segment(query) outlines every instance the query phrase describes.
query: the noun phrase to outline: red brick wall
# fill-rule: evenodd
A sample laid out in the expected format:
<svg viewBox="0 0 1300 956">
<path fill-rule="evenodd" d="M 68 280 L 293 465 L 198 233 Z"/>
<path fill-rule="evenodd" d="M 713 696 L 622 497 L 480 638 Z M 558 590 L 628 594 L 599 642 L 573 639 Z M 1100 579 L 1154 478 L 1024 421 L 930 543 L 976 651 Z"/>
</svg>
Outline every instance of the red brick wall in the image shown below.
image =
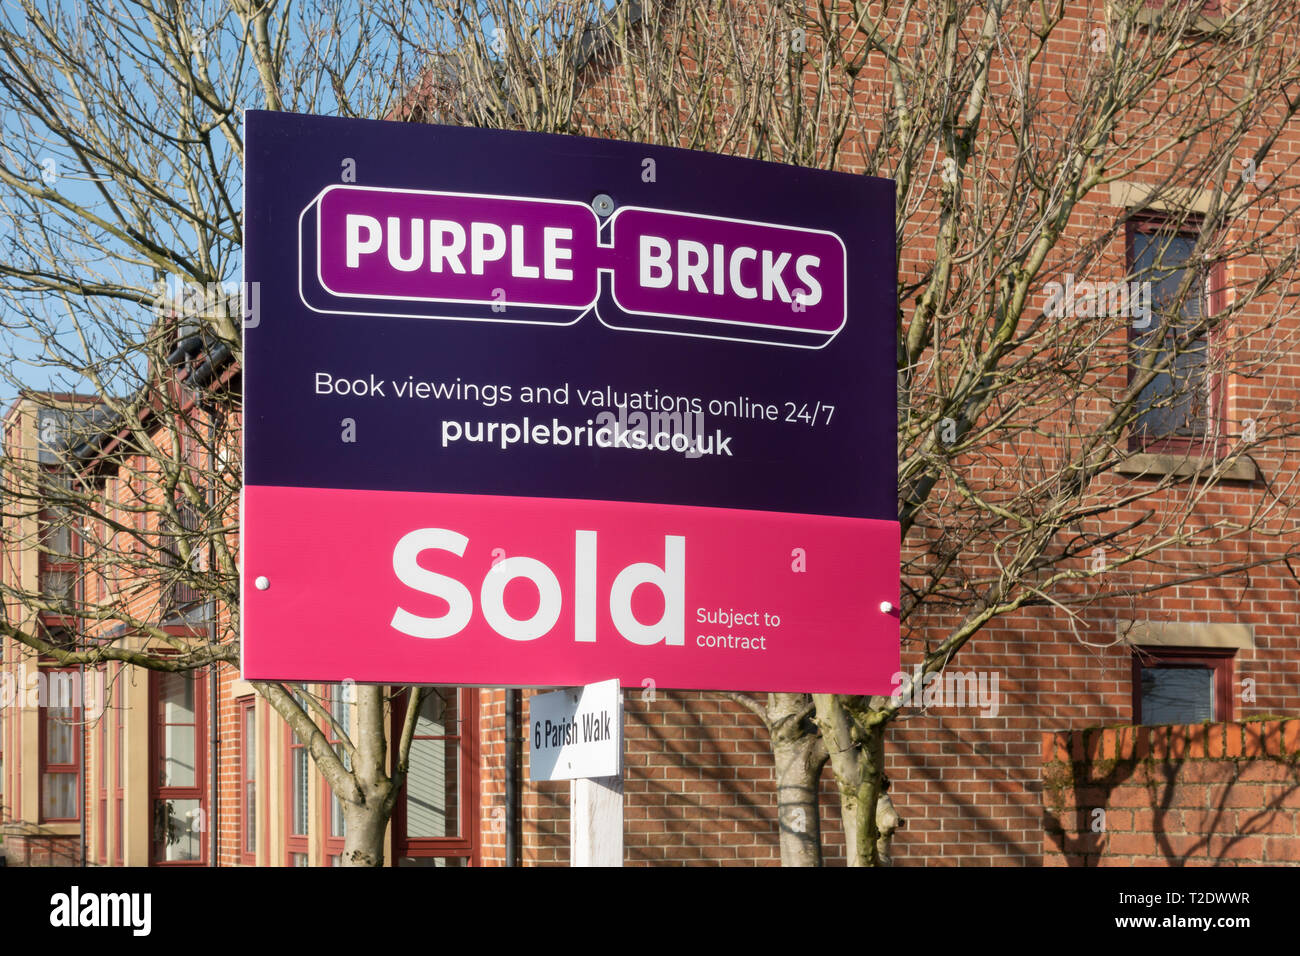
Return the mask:
<svg viewBox="0 0 1300 956">
<path fill-rule="evenodd" d="M 1042 734 L 1044 864 L 1052 866 L 1153 866 L 1283 864 L 1300 865 L 1300 719 L 1160 727 L 1128 727 Z"/>
<path fill-rule="evenodd" d="M 218 803 L 215 823 L 218 829 L 218 866 L 231 866 L 240 864 L 243 844 L 241 813 L 243 797 L 241 775 L 241 708 L 233 694 L 238 673 L 234 667 L 221 666 L 219 671 L 218 730 Z M 273 721 L 275 732 L 282 732 L 283 721 L 272 712 L 267 718 Z M 205 678 L 210 682 L 210 675 L 205 671 Z M 264 786 L 266 782 L 260 781 L 258 786 Z M 205 713 L 205 720 L 211 716 Z"/>
<path fill-rule="evenodd" d="M 480 822 L 479 826 L 480 846 L 480 861 L 488 865 L 499 865 L 504 861 L 506 816 L 504 778 L 504 752 L 505 744 L 504 723 L 505 693 L 499 690 L 481 689 L 479 696 L 479 735 L 478 744 L 480 783 Z"/>
<path fill-rule="evenodd" d="M 13 827 L 5 833 L 4 849 L 8 866 L 80 866 L 80 837 L 76 835 L 68 836 L 55 836 L 32 833 L 23 834 Z"/>
</svg>

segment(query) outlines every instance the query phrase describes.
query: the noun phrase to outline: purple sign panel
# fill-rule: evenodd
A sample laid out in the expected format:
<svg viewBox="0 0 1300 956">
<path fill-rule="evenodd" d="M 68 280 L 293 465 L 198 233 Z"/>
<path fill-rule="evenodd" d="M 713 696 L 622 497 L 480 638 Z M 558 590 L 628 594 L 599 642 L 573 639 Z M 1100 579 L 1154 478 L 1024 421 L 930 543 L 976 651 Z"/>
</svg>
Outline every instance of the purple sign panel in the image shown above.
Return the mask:
<svg viewBox="0 0 1300 956">
<path fill-rule="evenodd" d="M 246 331 L 247 466 L 250 482 L 268 485 L 630 501 L 889 520 L 896 518 L 895 269 L 894 184 L 884 180 L 636 143 L 251 111 L 247 114 L 245 278 L 259 285 L 260 314 Z M 534 440 L 535 434 L 574 436 L 569 445 Z M 680 419 L 659 436 L 652 415 Z"/>
</svg>

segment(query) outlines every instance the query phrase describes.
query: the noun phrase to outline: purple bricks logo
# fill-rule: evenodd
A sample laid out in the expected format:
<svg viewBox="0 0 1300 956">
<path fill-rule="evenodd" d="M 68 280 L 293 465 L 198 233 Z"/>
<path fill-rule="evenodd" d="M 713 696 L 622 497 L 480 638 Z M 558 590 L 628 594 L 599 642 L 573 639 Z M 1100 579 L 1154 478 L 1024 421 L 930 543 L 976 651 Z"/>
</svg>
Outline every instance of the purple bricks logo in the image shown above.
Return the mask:
<svg viewBox="0 0 1300 956">
<path fill-rule="evenodd" d="M 834 232 L 626 205 L 603 220 L 588 204 L 573 201 L 353 186 L 330 186 L 320 193 L 300 216 L 299 293 L 308 308 L 325 313 L 559 325 L 572 325 L 594 310 L 600 323 L 615 329 L 811 348 L 823 348 L 844 326 L 847 314 L 847 257 L 844 244 Z"/>
</svg>

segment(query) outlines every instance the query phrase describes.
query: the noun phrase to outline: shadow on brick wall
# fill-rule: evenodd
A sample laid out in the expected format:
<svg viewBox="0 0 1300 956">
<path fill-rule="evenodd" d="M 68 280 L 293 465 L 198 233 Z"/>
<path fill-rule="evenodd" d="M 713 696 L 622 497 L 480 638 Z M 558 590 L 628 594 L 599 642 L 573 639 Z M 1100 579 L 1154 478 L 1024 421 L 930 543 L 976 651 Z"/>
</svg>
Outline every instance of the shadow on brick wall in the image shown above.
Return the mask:
<svg viewBox="0 0 1300 956">
<path fill-rule="evenodd" d="M 1043 792 L 1044 866 L 1211 866 L 1300 864 L 1300 719 L 1156 727 L 1123 727 L 1043 734 Z"/>
</svg>

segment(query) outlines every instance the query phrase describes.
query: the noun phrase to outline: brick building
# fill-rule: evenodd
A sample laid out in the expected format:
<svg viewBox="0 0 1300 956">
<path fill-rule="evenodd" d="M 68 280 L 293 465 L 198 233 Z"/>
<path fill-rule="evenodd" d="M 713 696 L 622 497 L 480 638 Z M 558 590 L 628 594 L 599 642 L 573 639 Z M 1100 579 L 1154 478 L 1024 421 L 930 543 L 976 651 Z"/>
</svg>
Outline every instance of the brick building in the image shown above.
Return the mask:
<svg viewBox="0 0 1300 956">
<path fill-rule="evenodd" d="M 903 827 L 894 835 L 894 860 L 901 865 L 1216 861 L 1295 862 L 1295 724 L 1250 719 L 1300 714 L 1300 632 L 1295 577 L 1276 558 L 1295 549 L 1288 443 L 1240 450 L 1248 424 L 1291 415 L 1300 396 L 1300 327 L 1285 291 L 1252 298 L 1238 321 L 1243 328 L 1269 317 L 1272 339 L 1213 385 L 1214 399 L 1196 411 L 1194 439 L 1132 445 L 1124 462 L 1101 478 L 1117 497 L 1168 480 L 1151 504 L 1175 514 L 1209 459 L 1231 461 L 1189 513 L 1199 521 L 1250 515 L 1277 498 L 1282 516 L 1233 542 L 1249 572 L 1195 579 L 1196 553 L 1171 550 L 1167 563 L 1133 566 L 1125 582 L 1178 583 L 1140 598 L 1097 596 L 1073 622 L 1056 606 L 1026 608 L 995 619 L 960 653 L 954 668 L 979 679 L 996 677 L 994 708 L 937 695 L 928 707 L 909 708 L 888 737 L 887 772 Z M 114 666 L 104 669 L 104 713 L 81 724 L 80 704 L 6 706 L 0 713 L 0 768 L 6 847 L 11 863 L 78 860 L 98 865 L 210 864 L 231 865 L 329 865 L 341 851 L 341 821 L 333 797 L 288 726 L 229 664 L 205 668 L 189 678 Z M 748 709 L 718 694 L 629 687 L 625 695 L 627 864 L 778 863 L 774 762 L 765 729 Z M 387 861 L 405 864 L 500 864 L 512 825 L 506 778 L 519 782 L 518 854 L 525 865 L 567 862 L 567 784 L 528 785 L 525 747 L 507 748 L 511 690 L 442 688 L 421 713 L 409 782 L 388 835 Z M 1093 276 L 1127 277 L 1156 243 L 1188 248 L 1220 199 L 1218 188 L 1168 190 L 1176 165 L 1204 161 L 1205 156 L 1159 156 L 1156 148 L 1079 202 L 1052 276 L 1064 276 L 1075 251 L 1098 244 Z M 1207 276 L 1194 308 L 1230 309 L 1228 289 L 1249 283 L 1286 251 L 1295 199 L 1284 192 L 1236 239 L 1259 246 Z M 1044 95 L 1063 101 L 1080 52 L 1108 22 L 1105 3 L 1070 3 L 1061 31 L 1074 46 L 1047 50 Z M 26 523 L 6 537 L 4 574 L 23 575 L 27 591 L 68 587 L 54 548 L 38 549 L 40 513 L 11 518 Z M 40 410 L 93 404 L 93 399 L 30 394 L 6 417 L 6 455 L 23 456 L 40 447 Z M 138 595 L 136 615 L 198 642 L 221 609 L 188 607 L 176 596 Z M 900 282 L 914 282 L 930 266 L 937 220 L 920 216 L 901 253 Z M 915 615 L 905 632 L 904 672 L 955 624 L 953 614 Z M 823 842 L 827 863 L 845 858 L 834 783 L 829 766 L 822 775 Z M 142 463 L 125 456 L 92 468 L 110 501 L 120 500 Z M 1288 116 L 1268 175 L 1294 179 L 1300 137 Z M 51 671 L 6 636 L 2 664 L 17 687 L 20 672 Z M 309 687 L 340 717 L 351 714 L 345 688 Z M 836 168 L 859 172 L 868 166 L 862 149 L 846 145 Z M 1270 130 L 1264 121 L 1244 137 L 1241 156 L 1253 155 Z M 1107 832 L 1087 826 L 1095 809 L 1106 809 Z M 869 139 L 873 113 L 864 105 L 857 130 Z M 1136 783 L 1172 780 L 1161 796 Z M 1102 726 L 1135 728 L 1107 736 L 1083 731 Z M 9 620 L 30 620 L 31 610 L 10 606 Z M 1264 813 L 1267 836 L 1250 830 Z M 1148 725 L 1188 727 L 1149 733 Z M 1049 292 L 1034 292 L 1045 310 Z"/>
</svg>

